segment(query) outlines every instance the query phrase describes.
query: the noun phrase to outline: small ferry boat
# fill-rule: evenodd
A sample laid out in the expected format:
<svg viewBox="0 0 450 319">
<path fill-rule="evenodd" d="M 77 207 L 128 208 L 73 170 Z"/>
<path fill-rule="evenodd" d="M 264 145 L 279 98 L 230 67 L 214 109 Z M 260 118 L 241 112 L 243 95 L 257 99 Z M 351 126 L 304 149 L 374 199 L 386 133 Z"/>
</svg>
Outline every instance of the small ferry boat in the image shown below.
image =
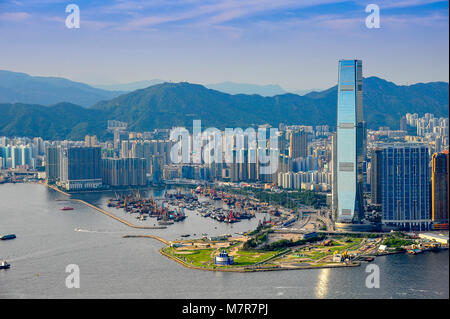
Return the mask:
<svg viewBox="0 0 450 319">
<path fill-rule="evenodd" d="M 10 263 L 9 265 L 6 261 L 2 261 L 0 264 L 0 269 L 9 269 L 10 267 Z"/>
<path fill-rule="evenodd" d="M 15 239 L 16 237 L 16 235 L 14 234 L 7 234 L 9 235 L 5 235 L 1 237 L 0 238 L 2 240 L 8 240 Z"/>
<path fill-rule="evenodd" d="M 408 250 L 408 253 L 412 255 L 414 255 L 419 254 L 423 252 L 421 249 L 412 249 Z"/>
<path fill-rule="evenodd" d="M 65 211 L 69 210 L 73 210 L 75 208 L 64 206 L 66 207 L 63 207 L 59 210 Z"/>
</svg>

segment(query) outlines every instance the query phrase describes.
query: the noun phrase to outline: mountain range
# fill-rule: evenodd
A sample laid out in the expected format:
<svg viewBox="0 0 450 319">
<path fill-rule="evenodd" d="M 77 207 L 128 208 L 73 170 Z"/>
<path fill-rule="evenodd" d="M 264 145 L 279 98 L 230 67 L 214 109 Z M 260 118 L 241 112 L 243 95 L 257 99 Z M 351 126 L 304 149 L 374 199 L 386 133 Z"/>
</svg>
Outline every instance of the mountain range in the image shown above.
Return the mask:
<svg viewBox="0 0 450 319">
<path fill-rule="evenodd" d="M 255 94 L 263 96 L 273 96 L 282 94 L 291 93 L 302 95 L 315 91 L 320 91 L 320 89 L 315 89 L 299 90 L 287 91 L 277 84 L 262 85 L 245 83 L 237 83 L 235 82 L 228 81 L 224 82 L 211 84 L 204 84 L 205 87 L 230 94 L 246 94 L 251 95 Z M 156 80 L 142 81 L 121 84 L 101 85 L 93 85 L 94 87 L 106 90 L 123 91 L 131 91 L 148 87 L 157 84 L 164 83 L 165 81 L 157 79 Z"/>
<path fill-rule="evenodd" d="M 179 83 L 163 83 L 126 93 L 114 92 L 117 97 L 103 98 L 86 109 L 86 103 L 78 105 L 60 100 L 52 106 L 38 105 L 43 103 L 11 103 L 1 95 L 0 104 L 0 135 L 15 136 L 41 136 L 46 139 L 60 139 L 64 138 L 81 139 L 86 134 L 96 134 L 100 137 L 105 137 L 107 120 L 113 119 L 127 122 L 130 130 L 139 131 L 147 131 L 157 128 L 168 128 L 179 125 L 191 128 L 193 119 L 201 119 L 203 127 L 241 127 L 245 129 L 250 126 L 268 123 L 276 127 L 279 123 L 313 125 L 327 124 L 333 126 L 336 122 L 337 86 L 318 92 L 312 92 L 302 96 L 290 93 L 265 97 L 260 95 L 230 94 L 211 89 L 201 85 L 183 82 Z M 449 97 L 448 93 L 449 85 L 445 82 L 435 82 L 405 86 L 400 86 L 377 77 L 364 78 L 364 115 L 368 128 L 376 128 L 380 126 L 388 126 L 398 129 L 400 117 L 407 113 L 432 113 L 438 116 L 448 117 Z M 38 88 L 26 91 L 23 86 L 24 96 L 31 96 Z"/>
<path fill-rule="evenodd" d="M 72 81 L 64 78 L 54 77 L 42 77 L 32 76 L 22 73 L 0 70 L 0 103 L 24 103 L 50 105 L 62 102 L 70 102 L 81 106 L 88 107 L 101 100 L 106 100 L 111 99 L 126 92 L 110 91 L 95 88 L 83 83 Z"/>
<path fill-rule="evenodd" d="M 0 70 L 0 103 L 5 102 L 11 102 L 50 105 L 63 101 L 72 103 L 87 107 L 92 105 L 101 100 L 108 100 L 121 94 L 163 83 L 167 81 L 157 79 L 124 83 L 101 85 L 94 84 L 90 85 L 58 77 L 49 77 L 33 76 L 23 73 Z M 244 83 L 238 83 L 228 81 L 219 83 L 203 85 L 208 88 L 231 94 L 256 94 L 264 96 L 272 96 L 289 93 L 293 93 L 301 95 L 314 91 L 321 91 L 317 89 L 287 91 L 277 84 L 263 85 Z"/>
<path fill-rule="evenodd" d="M 263 96 L 272 96 L 279 95 L 287 93 L 282 87 L 276 84 L 262 85 L 251 84 L 243 83 L 238 83 L 227 81 L 222 83 L 212 84 L 208 84 L 204 86 L 208 88 L 230 94 L 246 94 L 251 95 L 255 94 Z"/>
<path fill-rule="evenodd" d="M 92 85 L 93 87 L 105 90 L 116 91 L 128 92 L 148 87 L 154 85 L 162 83 L 166 82 L 165 81 L 157 79 L 153 80 L 151 80 L 139 81 L 127 83 L 116 84 L 102 85 Z"/>
</svg>

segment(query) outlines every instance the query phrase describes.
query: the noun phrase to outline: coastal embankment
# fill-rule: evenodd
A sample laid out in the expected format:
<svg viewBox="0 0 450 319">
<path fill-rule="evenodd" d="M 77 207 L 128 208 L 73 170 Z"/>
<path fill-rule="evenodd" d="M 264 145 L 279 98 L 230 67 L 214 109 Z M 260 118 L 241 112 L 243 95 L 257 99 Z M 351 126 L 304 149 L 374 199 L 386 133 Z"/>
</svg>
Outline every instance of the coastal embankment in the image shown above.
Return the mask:
<svg viewBox="0 0 450 319">
<path fill-rule="evenodd" d="M 310 265 L 303 265 L 299 266 L 295 265 L 283 266 L 265 266 L 260 264 L 258 265 L 252 266 L 234 267 L 228 268 L 217 266 L 213 267 L 209 266 L 202 267 L 194 265 L 171 254 L 166 252 L 165 249 L 169 247 L 164 247 L 159 250 L 161 254 L 187 268 L 205 271 L 235 272 L 243 273 L 250 272 L 274 271 L 289 270 L 307 269 L 328 268 L 355 267 L 360 266 L 359 262 L 354 263 L 342 264 L 333 264 Z M 149 238 L 157 240 L 169 246 L 171 243 L 165 240 L 160 237 L 152 235 L 124 235 L 123 238 Z M 267 261 L 272 259 L 273 257 L 270 257 Z M 280 257 L 278 255 L 274 257 Z"/>
<path fill-rule="evenodd" d="M 94 209 L 99 212 L 112 218 L 130 227 L 138 229 L 164 229 L 168 227 L 162 226 L 147 226 L 135 225 L 115 215 L 108 212 L 101 208 L 87 202 L 83 200 L 77 199 L 72 198 L 70 194 L 59 189 L 55 186 L 47 184 L 46 185 L 46 186 L 66 196 L 72 201 L 78 202 Z"/>
<path fill-rule="evenodd" d="M 292 265 L 292 264 L 284 266 L 276 265 L 265 265 L 261 263 L 249 266 L 244 266 L 224 267 L 213 265 L 203 267 L 192 264 L 166 251 L 171 245 L 171 242 L 164 239 L 158 236 L 152 235 L 124 235 L 123 238 L 148 238 L 156 240 L 167 246 L 162 248 L 159 251 L 161 254 L 187 268 L 208 271 L 233 272 L 238 272 L 242 273 L 249 272 L 274 271 L 302 269 L 352 267 L 361 265 L 358 263 L 340 264 L 300 265 Z M 45 184 L 50 188 L 68 197 L 70 201 L 78 202 L 91 208 L 130 227 L 140 229 L 163 229 L 168 227 L 162 226 L 145 226 L 135 225 L 115 215 L 108 212 L 103 209 L 83 200 L 72 198 L 71 194 L 60 189 L 53 185 Z M 264 262 L 271 260 L 275 257 L 280 257 L 278 253 L 277 255 L 270 258 Z"/>
</svg>

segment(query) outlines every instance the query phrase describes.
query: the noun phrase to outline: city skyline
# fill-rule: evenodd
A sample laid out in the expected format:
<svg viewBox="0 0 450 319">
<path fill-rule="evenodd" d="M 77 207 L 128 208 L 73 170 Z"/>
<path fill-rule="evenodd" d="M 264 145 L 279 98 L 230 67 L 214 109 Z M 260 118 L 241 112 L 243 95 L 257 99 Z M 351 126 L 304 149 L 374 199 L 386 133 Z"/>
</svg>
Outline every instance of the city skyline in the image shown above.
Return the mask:
<svg viewBox="0 0 450 319">
<path fill-rule="evenodd" d="M 280 317 L 281 310 L 297 314 L 302 299 L 449 299 L 449 244 L 449 0 L 184 0 L 0 0 L 0 248 L 0 299 L 125 298 L 153 298 L 166 317 Z M 272 299 L 284 299 L 296 302 L 273 303 Z"/>
<path fill-rule="evenodd" d="M 127 1 L 91 2 L 79 1 L 81 24 L 80 29 L 66 29 L 64 22 L 68 14 L 65 10 L 66 2 L 54 0 L 41 2 L 31 1 L 6 1 L 0 4 L 0 34 L 8 45 L 0 54 L 0 68 L 36 75 L 65 77 L 74 80 L 98 85 L 157 79 L 176 82 L 185 81 L 204 84 L 228 81 L 261 84 L 278 84 L 287 90 L 325 88 L 335 83 L 335 56 L 372 61 L 366 64 L 364 76 L 380 76 L 399 84 L 439 81 L 448 81 L 448 1 L 405 1 L 394 3 L 379 0 L 381 28 L 368 29 L 364 23 L 369 13 L 365 12 L 366 3 L 327 1 L 302 2 L 288 1 L 273 2 L 233 1 L 183 2 L 179 1 L 142 3 Z"/>
</svg>

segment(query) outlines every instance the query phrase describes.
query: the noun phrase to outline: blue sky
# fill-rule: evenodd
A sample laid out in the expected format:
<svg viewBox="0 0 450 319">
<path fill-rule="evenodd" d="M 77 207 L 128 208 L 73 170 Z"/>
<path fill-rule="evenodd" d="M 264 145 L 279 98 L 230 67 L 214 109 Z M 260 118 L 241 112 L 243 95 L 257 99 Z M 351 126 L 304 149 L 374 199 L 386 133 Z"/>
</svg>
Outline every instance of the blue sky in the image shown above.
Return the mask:
<svg viewBox="0 0 450 319">
<path fill-rule="evenodd" d="M 200 83 L 213 83 L 228 81 L 262 84 L 278 84 L 287 89 L 327 88 L 337 82 L 337 61 L 341 58 L 362 58 L 364 76 L 375 75 L 400 84 L 435 81 L 448 81 L 449 37 L 449 1 L 416 0 L 378 1 L 289 0 L 236 0 L 230 1 L 208 0 L 93 1 L 27 0 L 0 0 L 0 69 L 18 71 L 36 75 L 68 77 L 73 80 L 96 84 L 123 83 L 142 80 L 159 79 Z M 81 14 L 81 29 L 66 29 L 65 22 L 67 15 L 64 8 L 71 3 L 78 4 Z M 380 6 L 381 28 L 369 29 L 364 25 L 367 14 L 364 9 L 370 2 Z"/>
</svg>

